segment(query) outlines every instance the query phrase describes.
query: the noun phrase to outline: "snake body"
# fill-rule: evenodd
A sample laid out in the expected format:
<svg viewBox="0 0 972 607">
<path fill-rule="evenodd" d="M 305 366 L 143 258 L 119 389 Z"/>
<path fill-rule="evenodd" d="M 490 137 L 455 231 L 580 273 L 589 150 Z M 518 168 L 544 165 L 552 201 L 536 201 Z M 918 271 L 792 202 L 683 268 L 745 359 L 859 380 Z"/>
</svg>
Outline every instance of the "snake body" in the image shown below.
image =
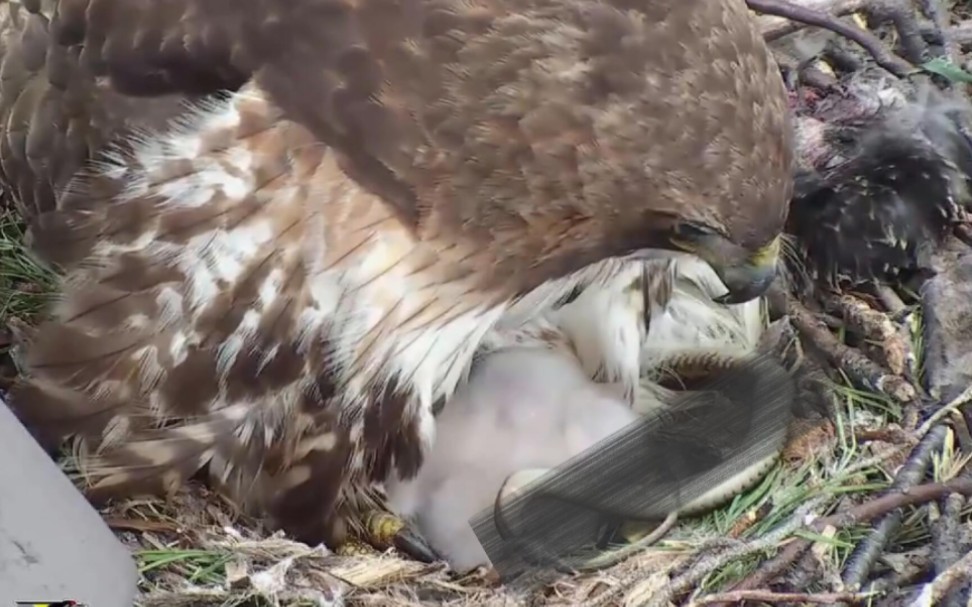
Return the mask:
<svg viewBox="0 0 972 607">
<path fill-rule="evenodd" d="M 662 522 L 657 530 L 631 543 L 612 550 L 601 550 L 595 555 L 577 562 L 572 562 L 514 534 L 507 519 L 501 497 L 506 494 L 505 485 L 497 495 L 493 512 L 497 530 L 503 539 L 516 545 L 527 562 L 537 565 L 548 565 L 559 571 L 593 571 L 616 564 L 658 540 L 678 518 L 696 516 L 712 511 L 757 485 L 778 461 L 786 442 L 792 409 L 788 406 L 773 412 L 781 418 L 764 427 L 765 431 L 746 436 L 745 440 L 753 444 L 758 441 L 763 456 L 731 473 L 722 481 L 663 516 L 627 516 L 626 525 L 636 522 Z M 677 407 L 677 392 L 695 393 L 693 388 L 719 374 L 735 372 L 739 374 L 755 373 L 750 364 L 754 357 L 727 352 L 705 351 L 671 355 L 666 361 L 667 376 L 657 383 L 648 377 L 642 380 L 635 406 L 639 413 L 650 414 L 657 412 L 659 391 L 668 397 L 661 399 L 664 408 Z M 626 513 L 619 512 L 606 497 L 559 493 L 556 489 L 540 486 L 529 493 L 534 497 L 546 497 L 602 514 L 609 520 L 623 520 Z M 533 473 L 534 480 L 544 477 L 544 471 L 538 470 Z M 694 437 L 686 434 L 684 439 L 705 441 L 706 437 Z M 694 430 L 690 427 L 678 429 L 680 433 Z M 796 398 L 795 384 L 789 394 Z M 793 374 L 786 371 L 786 378 L 793 380 Z M 700 407 L 718 407 L 717 403 Z M 705 431 L 701 425 L 696 431 Z"/>
<path fill-rule="evenodd" d="M 749 490 L 759 483 L 777 462 L 784 448 L 787 436 L 787 419 L 769 428 L 773 434 L 761 436 L 761 440 L 772 446 L 772 451 L 767 455 L 727 478 L 704 493 L 685 504 L 679 511 L 679 516 L 694 516 L 716 509 Z M 752 359 L 749 357 L 720 352 L 706 352 L 673 356 L 667 365 L 674 377 L 681 380 L 692 379 L 706 379 L 713 373 L 738 371 Z"/>
</svg>

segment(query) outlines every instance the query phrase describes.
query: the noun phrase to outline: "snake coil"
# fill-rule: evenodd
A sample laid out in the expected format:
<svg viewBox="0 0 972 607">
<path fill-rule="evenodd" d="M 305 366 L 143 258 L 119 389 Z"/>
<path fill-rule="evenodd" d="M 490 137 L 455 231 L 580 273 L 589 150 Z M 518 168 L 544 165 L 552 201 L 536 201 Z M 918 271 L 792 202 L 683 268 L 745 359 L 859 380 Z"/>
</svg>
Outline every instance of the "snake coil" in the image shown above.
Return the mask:
<svg viewBox="0 0 972 607">
<path fill-rule="evenodd" d="M 674 524 L 679 516 L 696 515 L 712 510 L 753 487 L 769 472 L 779 459 L 787 438 L 788 424 L 775 424 L 769 429 L 771 436 L 758 435 L 759 441 L 773 445 L 770 454 L 736 472 L 698 497 L 669 512 L 662 523 L 650 534 L 628 545 L 617 549 L 605 551 L 574 566 L 569 565 L 565 559 L 531 541 L 518 537 L 512 530 L 502 504 L 503 489 L 512 476 L 506 479 L 494 502 L 493 519 L 500 538 L 518 549 L 523 561 L 534 565 L 547 566 L 564 573 L 594 571 L 609 567 L 658 541 Z M 638 403 L 657 402 L 656 391 L 666 392 L 672 395 L 682 392 L 690 393 L 716 375 L 729 372 L 753 374 L 752 355 L 706 351 L 675 353 L 663 362 L 664 376 L 656 380 L 644 378 L 639 388 Z M 534 497 L 546 497 L 596 512 L 611 521 L 617 530 L 623 520 L 646 521 L 659 521 L 657 517 L 642 518 L 630 516 L 595 500 L 557 494 L 547 490 L 535 490 Z M 796 363 L 784 366 L 789 378 L 794 379 Z M 655 384 L 655 389 L 649 388 L 645 385 Z M 799 398 L 794 390 L 794 400 Z M 673 405 L 663 405 L 667 409 Z"/>
</svg>

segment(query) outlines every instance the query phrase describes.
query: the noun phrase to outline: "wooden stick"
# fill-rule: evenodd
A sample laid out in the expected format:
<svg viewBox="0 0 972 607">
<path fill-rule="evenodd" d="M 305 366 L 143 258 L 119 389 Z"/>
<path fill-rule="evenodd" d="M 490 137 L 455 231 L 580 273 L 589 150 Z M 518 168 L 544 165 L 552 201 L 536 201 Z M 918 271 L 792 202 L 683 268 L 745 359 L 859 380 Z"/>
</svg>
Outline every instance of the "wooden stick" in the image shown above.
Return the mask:
<svg viewBox="0 0 972 607">
<path fill-rule="evenodd" d="M 857 593 L 847 592 L 825 593 L 785 593 L 762 590 L 739 590 L 709 595 L 689 603 L 689 607 L 725 602 L 734 603 L 745 601 L 755 601 L 769 603 L 779 603 L 830 604 L 839 602 L 850 604 L 861 603 L 873 597 L 874 593 Z"/>
</svg>

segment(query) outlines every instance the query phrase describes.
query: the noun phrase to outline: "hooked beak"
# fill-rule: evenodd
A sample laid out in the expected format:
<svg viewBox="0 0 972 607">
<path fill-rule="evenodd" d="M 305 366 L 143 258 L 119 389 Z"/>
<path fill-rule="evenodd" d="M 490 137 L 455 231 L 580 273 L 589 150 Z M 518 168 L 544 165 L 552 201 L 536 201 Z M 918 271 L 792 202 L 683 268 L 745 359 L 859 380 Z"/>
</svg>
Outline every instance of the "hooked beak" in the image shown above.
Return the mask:
<svg viewBox="0 0 972 607">
<path fill-rule="evenodd" d="M 723 304 L 741 304 L 760 297 L 766 293 L 776 277 L 780 238 L 777 237 L 767 245 L 739 263 L 725 263 L 720 260 L 707 260 L 727 289 L 727 293 L 715 299 L 716 303 Z"/>
<path fill-rule="evenodd" d="M 780 236 L 775 238 L 762 248 L 754 252 L 748 251 L 716 234 L 694 235 L 691 239 L 679 238 L 673 241 L 676 246 L 699 257 L 709 264 L 726 287 L 728 292 L 713 299 L 720 304 L 741 304 L 760 297 L 765 294 L 775 279 L 780 247 Z"/>
</svg>

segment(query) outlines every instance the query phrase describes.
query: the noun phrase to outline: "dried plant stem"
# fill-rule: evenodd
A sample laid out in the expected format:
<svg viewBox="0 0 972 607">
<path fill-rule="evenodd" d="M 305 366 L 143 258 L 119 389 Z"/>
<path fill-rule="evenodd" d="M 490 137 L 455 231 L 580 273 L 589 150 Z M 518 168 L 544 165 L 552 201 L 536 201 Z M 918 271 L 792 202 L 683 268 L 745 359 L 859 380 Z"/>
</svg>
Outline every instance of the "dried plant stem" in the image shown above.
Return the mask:
<svg viewBox="0 0 972 607">
<path fill-rule="evenodd" d="M 838 529 L 869 521 L 905 506 L 925 503 L 951 493 L 960 493 L 967 496 L 972 495 L 972 479 L 955 479 L 946 483 L 931 483 L 916 486 L 907 490 L 890 492 L 882 496 L 829 516 L 819 518 L 809 525 L 811 530 L 818 533 L 830 526 Z M 802 555 L 812 544 L 811 540 L 800 538 L 792 541 L 775 557 L 765 563 L 755 572 L 734 586 L 731 590 L 753 590 L 765 585 Z M 728 603 L 723 602 L 723 606 L 728 607 Z"/>
<path fill-rule="evenodd" d="M 834 593 L 780 593 L 762 590 L 741 590 L 710 595 L 689 603 L 689 607 L 693 607 L 697 605 L 708 605 L 718 602 L 724 602 L 737 603 L 743 601 L 756 601 L 770 603 L 792 602 L 810 604 L 831 604 L 837 602 L 852 604 L 860 603 L 872 598 L 873 594 L 844 592 Z"/>
</svg>

